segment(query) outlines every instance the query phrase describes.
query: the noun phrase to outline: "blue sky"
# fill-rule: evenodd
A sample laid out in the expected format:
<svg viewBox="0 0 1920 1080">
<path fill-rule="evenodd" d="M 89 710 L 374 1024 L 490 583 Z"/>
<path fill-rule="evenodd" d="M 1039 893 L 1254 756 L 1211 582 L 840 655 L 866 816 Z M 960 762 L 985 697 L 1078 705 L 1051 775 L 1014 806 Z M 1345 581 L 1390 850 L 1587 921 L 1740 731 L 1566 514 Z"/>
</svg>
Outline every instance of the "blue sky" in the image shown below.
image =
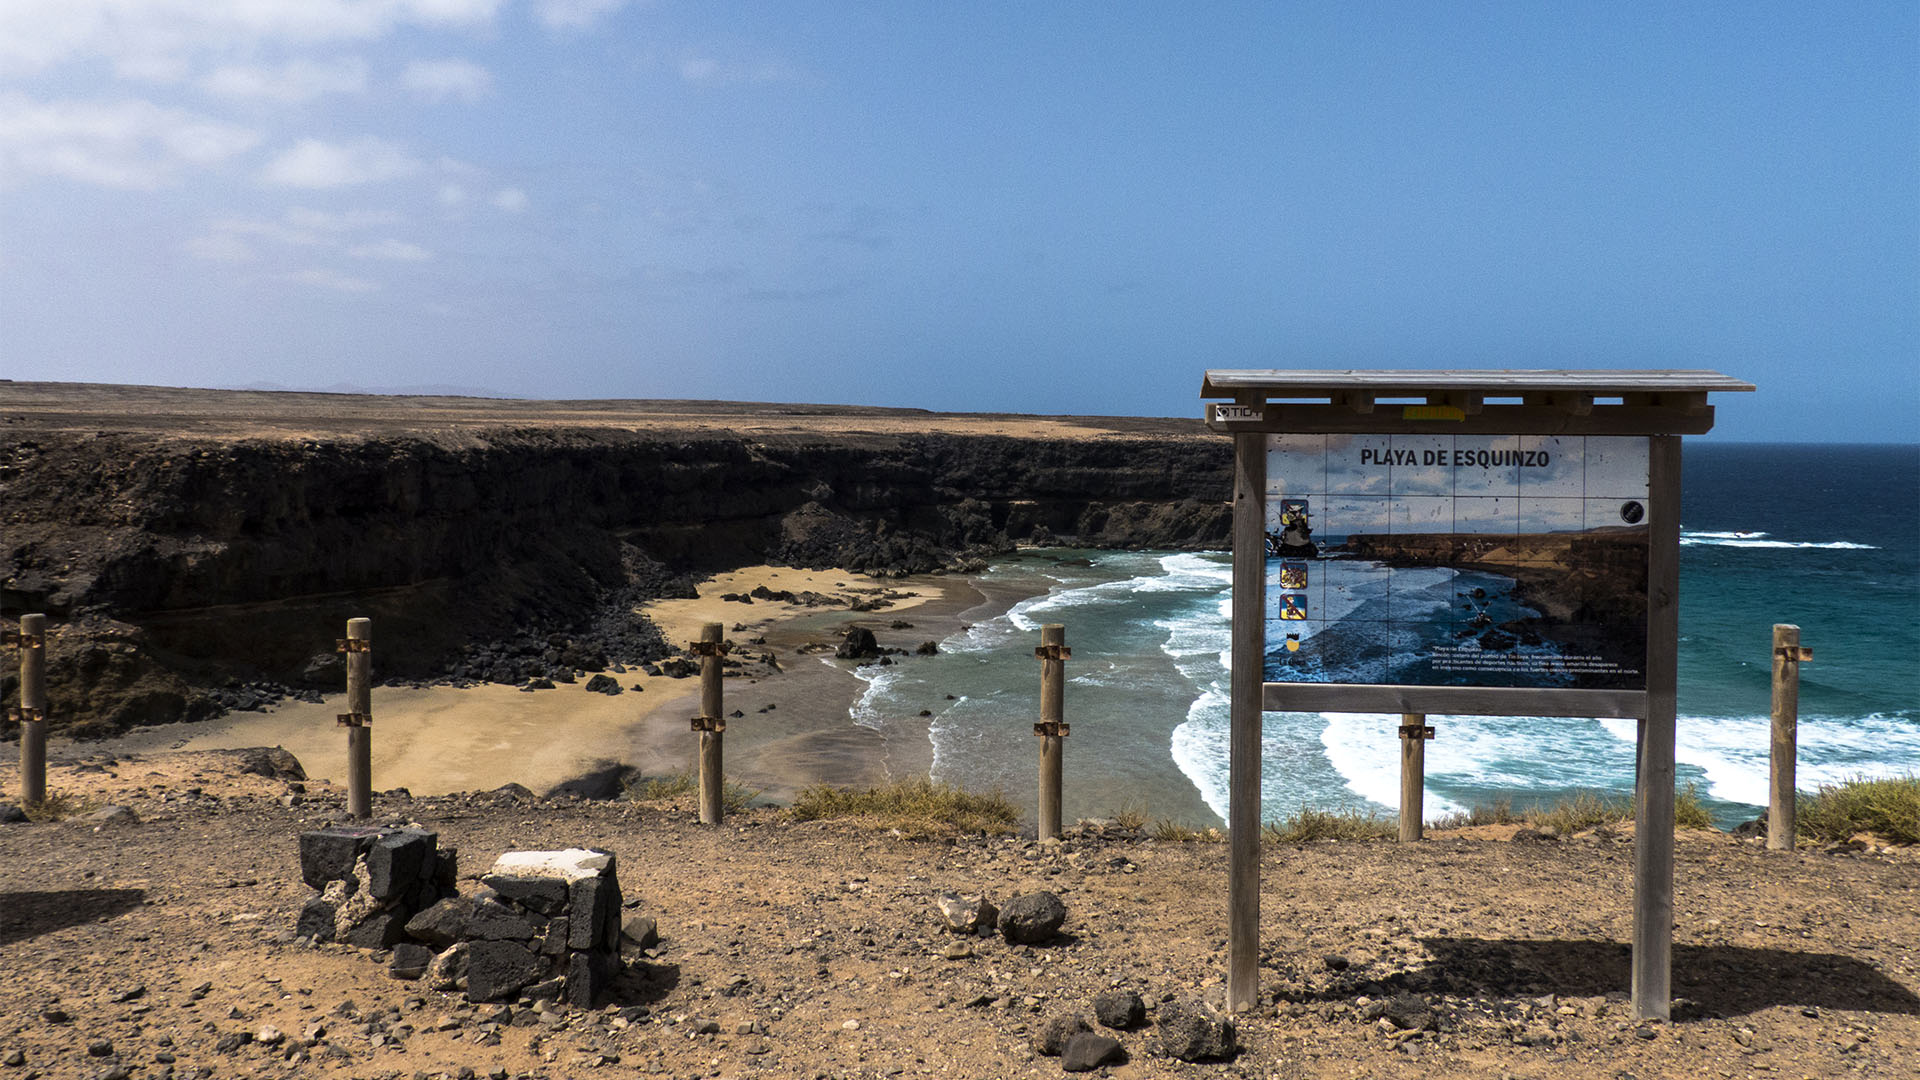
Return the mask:
<svg viewBox="0 0 1920 1080">
<path fill-rule="evenodd" d="M 1760 394 L 1720 396 L 1720 439 L 1920 440 L 1920 9 L 1912 4 L 1619 4 L 643 3 L 618 0 L 7 0 L 0 4 L 0 377 L 225 386 L 463 387 L 536 397 L 682 397 L 867 403 L 953 410 L 1195 415 L 1205 369 L 1252 367 L 1702 367 L 1759 382 Z"/>
</svg>

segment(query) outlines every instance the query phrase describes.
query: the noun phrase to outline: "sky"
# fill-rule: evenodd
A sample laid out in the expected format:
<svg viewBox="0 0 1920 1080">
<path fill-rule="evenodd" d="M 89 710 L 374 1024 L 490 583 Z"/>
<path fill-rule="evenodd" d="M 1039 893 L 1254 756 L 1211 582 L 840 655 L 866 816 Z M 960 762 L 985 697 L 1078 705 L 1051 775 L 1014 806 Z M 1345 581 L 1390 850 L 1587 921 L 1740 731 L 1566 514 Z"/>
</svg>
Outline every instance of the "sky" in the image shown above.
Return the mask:
<svg viewBox="0 0 1920 1080">
<path fill-rule="evenodd" d="M 1784 3 L 760 3 L 587 0 L 0 0 L 0 377 L 201 386 L 436 388 L 542 398 L 627 397 L 854 403 L 965 411 L 1199 416 L 1201 376 L 1210 368 L 1705 368 L 1758 383 L 1758 394 L 1720 394 L 1717 440 L 1920 442 L 1920 5 Z"/>
</svg>

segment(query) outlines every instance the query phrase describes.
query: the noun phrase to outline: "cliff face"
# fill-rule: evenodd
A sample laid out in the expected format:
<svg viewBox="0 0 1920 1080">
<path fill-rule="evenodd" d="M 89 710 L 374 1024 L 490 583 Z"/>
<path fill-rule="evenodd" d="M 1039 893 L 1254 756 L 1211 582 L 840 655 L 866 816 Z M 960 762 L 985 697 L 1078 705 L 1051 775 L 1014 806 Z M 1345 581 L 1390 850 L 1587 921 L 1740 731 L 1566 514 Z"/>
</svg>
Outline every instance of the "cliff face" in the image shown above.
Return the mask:
<svg viewBox="0 0 1920 1080">
<path fill-rule="evenodd" d="M 237 440 L 13 425 L 0 435 L 0 565 L 6 616 L 45 610 L 56 625 L 49 674 L 58 720 L 87 732 L 194 717 L 231 703 L 217 688 L 254 680 L 336 686 L 340 677 L 322 659 L 348 616 L 374 617 L 381 677 L 440 675 L 465 644 L 534 630 L 560 648 L 615 606 L 674 587 L 676 576 L 766 561 L 887 573 L 928 572 L 1027 542 L 1183 548 L 1226 546 L 1230 451 L 1227 440 L 1131 434 L 1060 438 L 950 432 L 738 435 L 722 430 L 645 431 L 531 426 L 450 435 L 428 431 Z M 602 648 L 646 652 L 643 632 Z"/>
</svg>

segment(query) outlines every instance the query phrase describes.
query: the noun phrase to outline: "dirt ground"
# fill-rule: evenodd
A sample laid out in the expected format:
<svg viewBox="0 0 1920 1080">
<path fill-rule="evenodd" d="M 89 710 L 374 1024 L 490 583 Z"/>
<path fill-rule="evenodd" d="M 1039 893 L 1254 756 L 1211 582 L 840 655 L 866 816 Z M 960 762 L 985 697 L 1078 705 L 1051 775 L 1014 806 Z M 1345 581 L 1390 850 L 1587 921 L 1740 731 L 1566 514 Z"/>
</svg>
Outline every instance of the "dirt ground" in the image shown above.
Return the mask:
<svg viewBox="0 0 1920 1080">
<path fill-rule="evenodd" d="M 657 918 L 662 945 L 634 962 L 605 1005 L 589 1011 L 477 1005 L 388 976 L 381 954 L 295 942 L 299 832 L 344 820 L 338 788 L 238 772 L 245 755 L 217 752 L 107 756 L 56 763 L 49 784 L 94 808 L 60 823 L 0 825 L 0 1077 L 743 1077 L 1052 1076 L 1062 1065 L 1030 1048 L 1040 1024 L 1111 989 L 1138 991 L 1149 1003 L 1220 996 L 1225 962 L 1225 844 L 1159 841 L 1112 823 L 1081 823 L 1064 843 L 1015 838 L 911 839 L 843 824 L 793 824 L 777 810 L 756 810 L 701 828 L 687 806 L 539 799 L 507 793 L 376 799 L 376 820 L 429 827 L 459 852 L 464 892 L 503 850 L 591 845 L 614 851 L 629 910 Z M 1114 1034 L 1129 1058 L 1106 1073 L 1129 1077 L 1913 1077 L 1920 1057 L 1920 858 L 1913 849 L 1824 849 L 1775 854 L 1723 833 L 1683 833 L 1676 852 L 1675 1022 L 1636 1025 L 1626 1007 L 1632 842 L 1611 832 L 1533 842 L 1460 832 L 1419 842 L 1268 845 L 1263 864 L 1261 1006 L 1234 1019 L 1241 1050 L 1227 1061 L 1188 1064 L 1163 1055 L 1154 1023 Z M 1069 912 L 1062 937 L 1043 947 L 945 933 L 935 903 L 941 892 L 983 892 L 996 901 L 1044 888 L 1059 895 Z M 126 806 L 138 820 L 96 820 L 105 804 Z M 17 790 L 12 768 L 0 769 L 0 790 Z"/>
</svg>

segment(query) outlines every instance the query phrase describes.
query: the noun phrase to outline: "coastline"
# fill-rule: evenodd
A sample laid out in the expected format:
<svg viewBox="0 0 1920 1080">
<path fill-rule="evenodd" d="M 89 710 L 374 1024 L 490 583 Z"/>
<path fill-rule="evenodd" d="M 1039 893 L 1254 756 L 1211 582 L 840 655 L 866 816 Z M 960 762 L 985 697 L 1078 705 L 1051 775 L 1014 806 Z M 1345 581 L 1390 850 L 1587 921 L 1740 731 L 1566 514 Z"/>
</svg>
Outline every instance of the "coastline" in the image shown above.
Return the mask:
<svg viewBox="0 0 1920 1080">
<path fill-rule="evenodd" d="M 694 640 L 702 623 L 722 622 L 742 664 L 724 680 L 726 776 L 763 798 L 784 803 L 812 783 L 862 787 L 929 772 L 932 752 L 923 721 L 889 724 L 885 731 L 856 725 L 849 712 L 866 686 L 833 652 L 849 627 L 870 628 L 883 649 L 902 650 L 893 663 L 912 664 L 917 645 L 946 638 L 994 603 L 966 577 L 946 574 L 880 580 L 850 571 L 757 566 L 716 575 L 697 585 L 698 599 L 659 600 L 641 607 L 676 647 Z M 584 681 L 529 693 L 508 685 L 373 688 L 373 786 L 425 795 L 485 790 L 516 782 L 539 793 L 610 766 L 627 765 L 652 778 L 692 768 L 698 745 L 687 724 L 698 705 L 699 679 L 651 675 L 633 667 L 613 675 L 624 691 L 617 695 L 587 692 Z M 318 703 L 286 702 L 265 713 L 232 713 L 214 720 L 145 728 L 100 743 L 54 739 L 54 756 L 282 746 L 299 758 L 311 779 L 345 785 L 345 742 L 334 719 L 344 703 L 344 691 Z M 747 594 L 759 586 L 774 592 L 816 592 L 840 601 L 885 602 L 877 611 L 759 599 L 751 603 L 722 600 L 722 594 Z"/>
</svg>

